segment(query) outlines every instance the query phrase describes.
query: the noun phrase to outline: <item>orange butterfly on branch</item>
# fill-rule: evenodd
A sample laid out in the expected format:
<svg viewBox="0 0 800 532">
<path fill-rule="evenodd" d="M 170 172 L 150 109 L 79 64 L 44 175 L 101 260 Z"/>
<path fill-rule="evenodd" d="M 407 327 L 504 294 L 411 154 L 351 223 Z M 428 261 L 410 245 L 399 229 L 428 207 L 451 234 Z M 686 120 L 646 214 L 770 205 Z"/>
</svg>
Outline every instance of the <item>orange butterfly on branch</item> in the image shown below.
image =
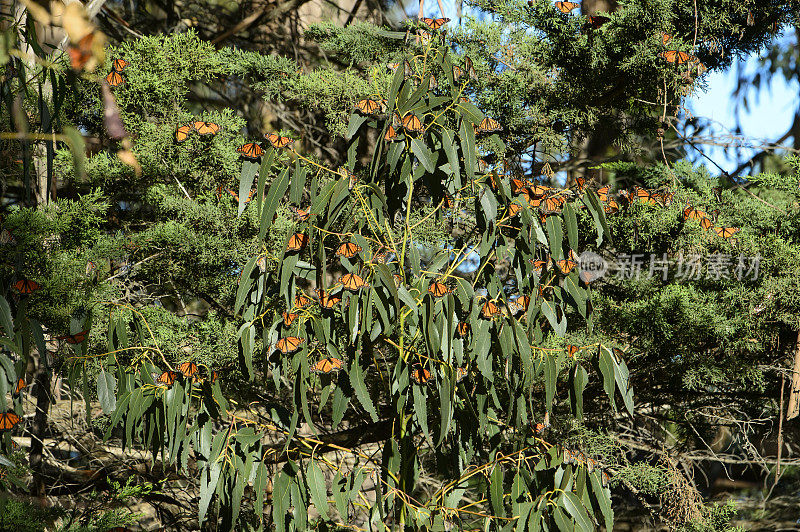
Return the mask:
<svg viewBox="0 0 800 532">
<path fill-rule="evenodd" d="M 300 347 L 305 341 L 305 339 L 293 336 L 282 338 L 276 342 L 275 346 L 281 353 L 285 355 L 294 353 L 298 351 Z"/>
<path fill-rule="evenodd" d="M 309 210 L 304 210 L 294 206 L 288 206 L 289 210 L 293 213 L 298 221 L 306 221 L 312 216 Z"/>
<path fill-rule="evenodd" d="M 121 72 L 127 68 L 130 64 L 127 60 L 119 58 L 112 60 L 112 69 L 118 72 Z"/>
<path fill-rule="evenodd" d="M 69 335 L 58 336 L 54 339 L 60 340 L 64 340 L 68 344 L 75 345 L 83 342 L 88 334 L 90 330 L 86 330 Z"/>
<path fill-rule="evenodd" d="M 522 210 L 522 206 L 516 203 L 511 203 L 508 208 L 508 212 L 507 216 L 510 218 L 517 217 L 515 216 L 519 215 Z"/>
<path fill-rule="evenodd" d="M 606 214 L 613 214 L 619 211 L 619 205 L 616 201 L 612 199 L 607 202 L 604 206 L 604 210 Z"/>
<path fill-rule="evenodd" d="M 519 295 L 509 300 L 507 306 L 509 311 L 512 316 L 515 316 L 522 313 L 527 312 L 529 306 L 530 300 L 530 296 L 524 295 Z"/>
<path fill-rule="evenodd" d="M 189 361 L 184 361 L 177 367 L 178 371 L 186 377 L 194 377 L 198 373 L 199 369 L 196 363 Z"/>
<path fill-rule="evenodd" d="M 456 328 L 456 333 L 458 337 L 463 338 L 467 337 L 471 331 L 471 325 L 467 322 L 459 322 Z"/>
<path fill-rule="evenodd" d="M 723 238 L 727 238 L 729 239 L 739 232 L 741 228 L 733 227 L 713 227 L 713 231 L 719 236 Z"/>
<path fill-rule="evenodd" d="M 404 130 L 409 133 L 420 133 L 424 132 L 424 128 L 421 121 L 415 114 L 411 113 L 407 113 L 400 120 L 401 125 Z"/>
<path fill-rule="evenodd" d="M 125 83 L 126 79 L 120 73 L 115 70 L 111 70 L 104 78 L 110 87 L 116 87 L 124 83 Z"/>
<path fill-rule="evenodd" d="M 314 300 L 309 297 L 301 292 L 298 291 L 295 296 L 294 304 L 298 308 L 302 309 L 307 307 L 313 304 Z"/>
<path fill-rule="evenodd" d="M 240 153 L 245 158 L 251 160 L 257 160 L 263 155 L 264 151 L 260 145 L 254 142 L 250 142 L 238 147 L 236 151 Z"/>
<path fill-rule="evenodd" d="M 41 285 L 34 281 L 26 279 L 21 279 L 14 284 L 14 286 L 20 293 L 25 294 L 30 294 L 40 289 Z"/>
<path fill-rule="evenodd" d="M 580 349 L 578 346 L 574 345 L 568 345 L 567 348 L 567 356 L 571 358 L 575 356 L 575 355 Z"/>
<path fill-rule="evenodd" d="M 660 32 L 661 37 L 662 45 L 666 46 L 666 44 L 672 40 L 672 36 L 671 35 L 664 32 Z"/>
<path fill-rule="evenodd" d="M 701 218 L 700 221 L 700 225 L 703 229 L 707 231 L 711 229 L 713 227 L 713 223 L 711 219 L 707 218 Z"/>
<path fill-rule="evenodd" d="M 411 379 L 418 384 L 422 385 L 427 383 L 433 377 L 430 371 L 420 365 L 416 365 L 411 372 Z"/>
<path fill-rule="evenodd" d="M 577 258 L 574 253 L 574 252 L 570 250 L 569 256 L 564 259 L 556 261 L 556 264 L 561 272 L 565 275 L 569 274 L 577 265 Z"/>
<path fill-rule="evenodd" d="M 699 59 L 693 55 L 689 54 L 685 52 L 673 50 L 670 50 L 659 53 L 658 56 L 664 59 L 669 63 L 682 64 L 690 62 L 695 62 L 699 63 Z"/>
<path fill-rule="evenodd" d="M 576 2 L 566 1 L 555 1 L 555 7 L 560 11 L 565 14 L 566 14 L 579 7 L 580 7 L 580 4 Z"/>
<path fill-rule="evenodd" d="M 342 276 L 340 280 L 344 288 L 350 291 L 357 291 L 361 289 L 370 286 L 358 275 L 353 273 L 349 273 Z"/>
<path fill-rule="evenodd" d="M 549 264 L 549 261 L 543 260 L 539 260 L 529 259 L 529 262 L 533 265 L 534 269 L 538 275 L 542 274 Z"/>
<path fill-rule="evenodd" d="M 289 239 L 286 250 L 287 253 L 299 252 L 303 250 L 308 243 L 309 239 L 307 234 L 298 232 L 292 235 Z"/>
<path fill-rule="evenodd" d="M 193 128 L 198 134 L 202 136 L 215 135 L 221 130 L 221 126 L 215 123 L 203 121 L 195 121 L 191 123 Z"/>
<path fill-rule="evenodd" d="M 299 317 L 299 313 L 295 313 L 285 312 L 285 310 L 282 314 L 283 324 L 283 326 L 287 328 L 290 327 L 293 322 Z"/>
<path fill-rule="evenodd" d="M 488 300 L 483 304 L 481 311 L 481 317 L 485 319 L 491 319 L 502 314 L 500 307 L 492 300 Z"/>
<path fill-rule="evenodd" d="M 547 197 L 540 204 L 540 208 L 543 213 L 548 214 L 552 214 L 561 212 L 563 206 L 566 202 L 566 197 L 562 195 L 556 195 Z"/>
<path fill-rule="evenodd" d="M 608 195 L 610 191 L 610 187 L 611 186 L 607 185 L 595 191 L 597 192 L 598 197 L 601 202 L 605 202 L 609 199 Z"/>
<path fill-rule="evenodd" d="M 7 411 L 0 415 L 0 431 L 10 430 L 20 422 L 20 418 L 15 412 L 11 411 Z"/>
<path fill-rule="evenodd" d="M 395 129 L 393 125 L 388 125 L 386 133 L 384 136 L 384 140 L 388 142 L 402 140 L 402 138 L 398 136 L 397 130 Z"/>
<path fill-rule="evenodd" d="M 344 364 L 340 359 L 335 358 L 331 357 L 327 357 L 315 363 L 311 369 L 311 371 L 315 373 L 328 374 L 332 372 L 336 372 L 342 369 Z"/>
<path fill-rule="evenodd" d="M 168 387 L 173 385 L 176 380 L 177 380 L 179 376 L 179 372 L 167 370 L 162 373 L 156 380 L 156 384 L 166 384 Z"/>
<path fill-rule="evenodd" d="M 654 194 L 645 189 L 637 187 L 635 190 L 637 199 L 643 203 L 647 205 L 656 205 L 657 201 Z"/>
<path fill-rule="evenodd" d="M 476 128 L 476 134 L 488 134 L 500 132 L 503 130 L 500 124 L 495 120 L 489 117 L 485 117 Z"/>
<path fill-rule="evenodd" d="M 17 384 L 13 392 L 14 397 L 15 396 L 19 396 L 22 390 L 27 387 L 24 377 L 20 377 L 17 382 Z"/>
<path fill-rule="evenodd" d="M 426 25 L 432 30 L 438 30 L 448 22 L 451 20 L 448 18 L 439 18 L 435 19 L 426 17 L 424 18 L 420 18 L 420 21 Z"/>
<path fill-rule="evenodd" d="M 176 130 L 175 138 L 178 143 L 182 143 L 187 139 L 189 135 L 194 129 L 193 125 L 190 123 L 179 126 Z"/>
<path fill-rule="evenodd" d="M 264 136 L 270 143 L 274 148 L 279 149 L 289 146 L 295 141 L 290 138 L 281 136 L 273 133 L 266 133 Z"/>
<path fill-rule="evenodd" d="M 329 310 L 333 308 L 340 303 L 342 299 L 341 294 L 334 295 L 330 295 L 330 291 L 322 289 L 317 289 L 316 291 L 318 298 L 320 307 L 324 309 Z"/>
<path fill-rule="evenodd" d="M 430 284 L 428 291 L 434 298 L 440 298 L 452 292 L 452 289 L 448 288 L 445 284 L 437 281 Z"/>
<path fill-rule="evenodd" d="M 702 211 L 697 209 L 690 205 L 688 205 L 683 214 L 685 220 L 696 219 L 702 220 L 703 219 L 707 219 L 706 213 Z"/>
<path fill-rule="evenodd" d="M 344 257 L 348 259 L 354 257 L 364 249 L 360 246 L 351 242 L 340 244 L 335 253 L 335 255 Z"/>
<path fill-rule="evenodd" d="M 69 55 L 72 68 L 76 70 L 82 70 L 84 67 L 94 55 L 93 51 L 93 47 L 95 36 L 95 32 L 90 32 L 82 38 L 75 44 L 70 44 L 67 49 Z"/>
<path fill-rule="evenodd" d="M 375 116 L 381 112 L 382 108 L 382 103 L 383 102 L 367 98 L 358 101 L 355 105 L 355 109 L 361 114 L 368 116 Z"/>
</svg>

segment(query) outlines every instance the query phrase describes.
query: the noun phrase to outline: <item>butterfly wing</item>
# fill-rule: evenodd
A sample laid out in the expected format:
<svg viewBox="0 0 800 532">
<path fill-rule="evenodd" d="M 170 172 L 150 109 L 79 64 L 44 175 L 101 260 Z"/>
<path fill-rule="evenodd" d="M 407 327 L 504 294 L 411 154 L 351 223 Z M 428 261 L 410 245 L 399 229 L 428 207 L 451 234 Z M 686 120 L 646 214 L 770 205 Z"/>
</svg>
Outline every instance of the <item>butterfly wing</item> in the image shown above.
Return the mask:
<svg viewBox="0 0 800 532">
<path fill-rule="evenodd" d="M 118 71 L 112 70 L 105 76 L 105 80 L 110 87 L 116 87 L 124 83 L 125 79 Z"/>
</svg>

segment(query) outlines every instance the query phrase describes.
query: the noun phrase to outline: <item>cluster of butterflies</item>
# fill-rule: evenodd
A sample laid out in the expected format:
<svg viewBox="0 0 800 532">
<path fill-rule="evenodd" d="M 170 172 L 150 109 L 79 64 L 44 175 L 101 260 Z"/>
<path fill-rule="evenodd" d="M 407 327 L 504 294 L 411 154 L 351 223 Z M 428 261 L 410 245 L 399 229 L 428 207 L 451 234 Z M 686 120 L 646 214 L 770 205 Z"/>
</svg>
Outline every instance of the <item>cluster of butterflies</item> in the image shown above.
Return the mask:
<svg viewBox="0 0 800 532">
<path fill-rule="evenodd" d="M 194 383 L 201 384 L 207 380 L 211 383 L 214 383 L 218 377 L 217 371 L 213 370 L 209 372 L 204 376 L 201 372 L 200 368 L 194 361 L 184 361 L 179 364 L 176 369 L 178 371 L 167 370 L 160 374 L 154 374 L 153 377 L 157 385 L 163 385 L 170 388 L 177 380 L 182 378 L 189 379 Z"/>
<path fill-rule="evenodd" d="M 587 456 L 581 451 L 573 450 L 559 445 L 563 465 L 564 464 L 576 464 L 587 468 L 587 472 L 591 473 L 600 466 L 597 460 Z M 601 482 L 603 487 L 607 487 L 611 480 L 611 473 L 606 469 L 601 469 Z"/>
<path fill-rule="evenodd" d="M 555 7 L 562 13 L 567 14 L 580 7 L 580 3 L 568 1 L 555 1 Z M 587 25 L 594 29 L 598 29 L 611 20 L 610 18 L 600 15 L 589 15 L 588 18 Z M 533 4 L 532 0 L 529 0 L 529 4 Z"/>
<path fill-rule="evenodd" d="M 181 143 L 187 140 L 191 133 L 196 133 L 201 136 L 214 136 L 221 130 L 221 126 L 213 122 L 199 121 L 194 121 L 178 126 L 176 130 L 175 137 L 177 142 Z"/>
<path fill-rule="evenodd" d="M 600 201 L 603 205 L 606 214 L 614 214 L 620 211 L 621 205 L 625 206 L 629 206 L 637 201 L 646 205 L 661 206 L 669 206 L 674 198 L 674 193 L 665 190 L 651 191 L 641 187 L 634 186 L 632 190 L 619 190 L 616 197 L 612 197 L 610 193 L 610 187 L 608 185 L 597 190 L 597 194 Z"/>
<path fill-rule="evenodd" d="M 696 220 L 700 223 L 701 227 L 707 231 L 711 231 L 720 237 L 730 239 L 741 230 L 736 227 L 720 227 L 713 225 L 720 210 L 716 209 L 708 214 L 707 213 L 692 206 L 691 204 L 687 203 L 687 206 L 684 210 L 683 214 L 684 220 Z"/>
<path fill-rule="evenodd" d="M 112 67 L 110 72 L 105 76 L 105 80 L 110 87 L 116 87 L 126 82 L 126 78 L 121 73 L 131 64 L 124 59 L 117 58 L 112 61 Z"/>
</svg>

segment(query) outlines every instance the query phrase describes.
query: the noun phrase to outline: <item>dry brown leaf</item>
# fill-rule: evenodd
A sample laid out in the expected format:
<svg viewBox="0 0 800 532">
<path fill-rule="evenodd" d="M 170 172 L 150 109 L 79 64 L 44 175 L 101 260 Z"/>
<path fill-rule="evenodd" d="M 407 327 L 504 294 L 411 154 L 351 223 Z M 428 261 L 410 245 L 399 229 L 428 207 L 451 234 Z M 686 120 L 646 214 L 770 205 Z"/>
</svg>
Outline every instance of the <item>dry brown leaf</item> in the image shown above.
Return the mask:
<svg viewBox="0 0 800 532">
<path fill-rule="evenodd" d="M 44 25 L 48 25 L 48 26 L 52 24 L 52 19 L 49 12 L 42 6 L 31 0 L 22 0 L 22 2 L 25 6 L 31 16 L 38 22 Z"/>
<path fill-rule="evenodd" d="M 127 165 L 133 168 L 135 173 L 137 177 L 141 176 L 142 170 L 140 165 L 134 154 L 131 150 L 128 149 L 118 150 L 117 155 L 122 162 Z"/>
</svg>

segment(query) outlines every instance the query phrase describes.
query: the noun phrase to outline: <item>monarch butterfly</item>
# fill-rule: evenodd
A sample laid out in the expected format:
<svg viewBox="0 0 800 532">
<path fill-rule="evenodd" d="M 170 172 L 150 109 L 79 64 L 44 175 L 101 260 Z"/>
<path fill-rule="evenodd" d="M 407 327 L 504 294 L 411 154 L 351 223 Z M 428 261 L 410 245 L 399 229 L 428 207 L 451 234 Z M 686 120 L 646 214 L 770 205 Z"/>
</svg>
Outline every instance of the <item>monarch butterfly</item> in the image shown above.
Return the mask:
<svg viewBox="0 0 800 532">
<path fill-rule="evenodd" d="M 309 238 L 307 234 L 303 233 L 294 233 L 289 239 L 287 245 L 286 252 L 299 252 L 308 244 Z"/>
<path fill-rule="evenodd" d="M 461 381 L 468 376 L 468 369 L 464 367 L 457 367 L 456 370 L 456 381 L 457 383 Z"/>
<path fill-rule="evenodd" d="M 740 228 L 734 227 L 713 227 L 714 232 L 719 236 L 725 238 L 730 238 L 734 235 L 740 231 Z"/>
<path fill-rule="evenodd" d="M 491 319 L 496 316 L 501 315 L 501 311 L 499 306 L 493 300 L 488 300 L 483 306 L 481 310 L 481 317 L 485 319 Z"/>
<path fill-rule="evenodd" d="M 282 314 L 283 324 L 286 328 L 290 327 L 293 322 L 299 317 L 299 313 L 295 313 L 285 312 L 285 310 Z"/>
<path fill-rule="evenodd" d="M 313 299 L 300 292 L 295 295 L 295 306 L 301 309 L 309 306 L 313 303 Z"/>
<path fill-rule="evenodd" d="M 404 60 L 404 78 L 406 79 L 411 78 L 413 74 L 413 70 L 411 64 L 408 60 Z"/>
<path fill-rule="evenodd" d="M 529 184 L 528 189 L 533 196 L 541 197 L 545 196 L 549 191 L 553 190 L 552 187 L 542 185 L 534 184 Z"/>
<path fill-rule="evenodd" d="M 548 266 L 549 262 L 545 260 L 537 260 L 529 259 L 529 261 L 533 265 L 534 269 L 537 273 L 537 274 L 541 275 L 543 271 Z"/>
<path fill-rule="evenodd" d="M 278 340 L 275 345 L 278 350 L 284 355 L 293 353 L 299 350 L 300 346 L 305 342 L 305 339 L 293 336 L 289 336 Z"/>
<path fill-rule="evenodd" d="M 433 75 L 431 74 L 429 81 L 429 90 L 431 91 L 435 90 L 439 87 L 437 78 Z"/>
<path fill-rule="evenodd" d="M 112 69 L 104 78 L 110 87 L 116 87 L 122 84 L 126 81 L 124 77 L 118 72 Z"/>
<path fill-rule="evenodd" d="M 95 35 L 93 32 L 86 35 L 74 45 L 70 44 L 68 48 L 68 51 L 72 68 L 76 70 L 82 69 L 93 56 L 93 43 Z"/>
<path fill-rule="evenodd" d="M 73 345 L 81 343 L 85 340 L 90 330 L 83 330 L 85 331 L 78 332 L 70 335 L 58 336 L 55 338 L 58 340 L 64 340 L 67 344 L 71 344 Z"/>
<path fill-rule="evenodd" d="M 131 63 L 124 59 L 117 58 L 112 61 L 112 69 L 118 72 L 121 72 L 127 68 L 130 64 Z"/>
<path fill-rule="evenodd" d="M 257 188 L 253 188 L 248 194 L 248 196 L 246 200 L 245 199 L 245 203 L 249 203 L 257 192 Z M 239 202 L 239 197 L 237 193 L 230 189 L 226 189 L 229 194 L 231 194 L 237 203 Z"/>
<path fill-rule="evenodd" d="M 217 380 L 218 376 L 218 374 L 216 370 L 212 370 L 210 376 L 210 382 L 213 383 Z"/>
<path fill-rule="evenodd" d="M 580 7 L 580 4 L 576 2 L 566 1 L 557 1 L 554 6 L 562 12 L 566 14 L 579 7 Z"/>
<path fill-rule="evenodd" d="M 370 286 L 364 282 L 363 278 L 356 274 L 352 273 L 349 273 L 344 275 L 339 279 L 345 289 L 352 291 L 357 291 L 365 287 Z"/>
<path fill-rule="evenodd" d="M 97 265 L 95 262 L 91 261 L 87 261 L 87 263 L 85 269 L 85 275 L 88 276 L 92 274 L 93 272 L 97 271 Z"/>
<path fill-rule="evenodd" d="M 411 372 L 411 378 L 418 384 L 425 384 L 432 378 L 431 372 L 427 369 L 419 365 L 417 365 Z"/>
<path fill-rule="evenodd" d="M 598 29 L 611 20 L 609 17 L 598 15 L 588 15 L 588 22 L 590 26 L 594 29 Z"/>
<path fill-rule="evenodd" d="M 521 212 L 522 208 L 519 204 L 515 203 L 511 203 L 509 206 L 508 211 L 508 217 L 511 218 L 516 217 Z"/>
<path fill-rule="evenodd" d="M 423 125 L 418 117 L 412 113 L 407 113 L 401 120 L 401 124 L 404 130 L 410 133 L 420 133 L 424 131 Z"/>
<path fill-rule="evenodd" d="M 400 275 L 395 273 L 394 275 L 393 273 L 393 277 L 396 287 L 399 288 L 403 283 L 403 277 Z"/>
<path fill-rule="evenodd" d="M 531 183 L 528 181 L 515 178 L 510 179 L 511 190 L 512 194 L 517 195 L 522 194 L 525 190 Z"/>
<path fill-rule="evenodd" d="M 17 382 L 17 384 L 13 393 L 13 395 L 18 396 L 23 389 L 27 387 L 24 377 L 20 377 Z"/>
<path fill-rule="evenodd" d="M 438 30 L 443 26 L 451 20 L 448 18 L 440 18 L 434 19 L 426 17 L 419 19 L 432 30 Z"/>
<path fill-rule="evenodd" d="M 177 367 L 178 371 L 182 373 L 186 377 L 193 377 L 198 373 L 199 369 L 196 363 L 189 361 L 184 361 Z"/>
<path fill-rule="evenodd" d="M 609 200 L 605 206 L 604 205 L 604 210 L 606 214 L 613 214 L 619 211 L 619 204 L 614 200 Z"/>
<path fill-rule="evenodd" d="M 241 153 L 243 157 L 247 159 L 256 160 L 263 155 L 264 151 L 260 145 L 254 142 L 250 142 L 252 143 L 247 143 L 237 148 L 237 152 Z"/>
<path fill-rule="evenodd" d="M 530 300 L 530 296 L 525 295 L 523 296 L 518 296 L 509 301 L 507 305 L 510 313 L 514 315 L 527 311 L 529 306 Z"/>
<path fill-rule="evenodd" d="M 622 360 L 624 356 L 625 352 L 620 349 L 616 347 L 612 347 L 612 352 L 615 358 L 618 362 Z"/>
<path fill-rule="evenodd" d="M 608 200 L 608 195 L 610 190 L 610 186 L 608 185 L 597 190 L 597 194 L 600 201 L 605 202 Z"/>
<path fill-rule="evenodd" d="M 448 288 L 445 284 L 437 281 L 430 284 L 428 291 L 434 298 L 440 298 L 452 292 L 452 289 Z"/>
<path fill-rule="evenodd" d="M 168 386 L 172 386 L 179 376 L 179 372 L 168 370 L 165 371 L 157 378 L 156 383 L 160 383 L 165 384 Z"/>
<path fill-rule="evenodd" d="M 576 180 L 576 188 L 577 188 L 579 192 L 583 192 L 585 190 L 586 186 L 586 179 L 581 177 L 577 177 Z"/>
<path fill-rule="evenodd" d="M 674 192 L 657 192 L 652 194 L 653 198 L 659 203 L 664 206 L 670 205 L 674 197 Z"/>
<path fill-rule="evenodd" d="M 310 210 L 303 210 L 297 207 L 289 206 L 289 210 L 294 213 L 295 216 L 298 221 L 306 221 L 310 218 L 311 214 L 310 215 Z"/>
<path fill-rule="evenodd" d="M 473 62 L 471 58 L 467 56 L 464 61 L 464 68 L 469 78 L 474 80 L 477 79 L 477 74 L 474 68 Z"/>
<path fill-rule="evenodd" d="M 567 348 L 567 353 L 568 357 L 572 358 L 580 349 L 578 346 L 574 345 L 568 345 Z"/>
<path fill-rule="evenodd" d="M 571 464 L 575 462 L 575 454 L 570 450 L 565 448 L 562 452 L 562 462 L 565 464 Z"/>
<path fill-rule="evenodd" d="M 592 473 L 596 467 L 597 461 L 590 457 L 588 457 L 586 461 L 587 471 L 590 473 Z"/>
<path fill-rule="evenodd" d="M 25 294 L 29 294 L 40 289 L 41 285 L 34 281 L 25 279 L 21 279 L 14 284 L 14 286 L 20 293 Z"/>
<path fill-rule="evenodd" d="M 364 249 L 360 246 L 351 242 L 340 244 L 335 254 L 335 255 L 342 256 L 346 258 L 352 258 Z"/>
<path fill-rule="evenodd" d="M 543 202 L 540 204 L 540 208 L 545 214 L 549 214 L 561 212 L 562 207 L 566 201 L 566 197 L 562 195 L 558 195 L 556 196 L 551 196 L 544 198 Z"/>
<path fill-rule="evenodd" d="M 611 478 L 610 474 L 606 471 L 602 471 L 601 474 L 601 482 L 603 487 L 607 487 L 610 482 Z"/>
<path fill-rule="evenodd" d="M 0 233 L 0 245 L 7 245 L 17 243 L 11 231 L 7 229 L 3 229 Z"/>
<path fill-rule="evenodd" d="M 690 205 L 684 210 L 684 220 L 695 219 L 707 219 L 706 213 L 697 209 Z"/>
<path fill-rule="evenodd" d="M 316 291 L 319 298 L 319 303 L 322 308 L 327 309 L 331 309 L 341 302 L 342 299 L 340 294 L 334 295 L 330 295 L 329 291 L 319 289 Z"/>
<path fill-rule="evenodd" d="M 466 72 L 459 66 L 454 64 L 453 69 L 453 77 L 455 81 L 460 81 L 461 78 L 465 76 Z"/>
<path fill-rule="evenodd" d="M 278 149 L 286 147 L 291 145 L 295 141 L 292 139 L 287 137 L 283 137 L 279 135 L 272 133 L 268 133 L 264 135 L 270 143 L 274 148 Z"/>
<path fill-rule="evenodd" d="M 530 188 L 525 188 L 522 192 L 526 199 L 526 201 L 531 208 L 535 208 L 541 206 L 542 199 L 534 194 L 532 192 Z"/>
<path fill-rule="evenodd" d="M 189 135 L 194 129 L 192 124 L 184 124 L 186 125 L 179 126 L 176 130 L 176 139 L 178 143 L 182 143 L 187 139 Z"/>
<path fill-rule="evenodd" d="M 215 123 L 202 121 L 194 121 L 192 124 L 193 127 L 198 134 L 203 136 L 210 135 L 215 135 L 222 129 L 219 125 Z"/>
<path fill-rule="evenodd" d="M 348 190 L 351 191 L 354 189 L 360 178 L 355 174 L 343 166 L 340 170 L 340 174 L 341 174 L 348 179 Z"/>
<path fill-rule="evenodd" d="M 339 359 L 331 357 L 327 357 L 315 363 L 311 370 L 316 373 L 322 373 L 326 374 L 337 371 L 341 370 L 343 366 L 343 362 Z"/>
<path fill-rule="evenodd" d="M 503 131 L 501 125 L 495 120 L 486 116 L 479 124 L 476 129 L 476 133 L 481 134 L 486 134 L 499 132 Z"/>
<path fill-rule="evenodd" d="M 388 259 L 390 252 L 387 248 L 381 247 L 378 251 L 374 253 L 372 258 L 372 262 L 384 264 L 388 263 Z"/>
<path fill-rule="evenodd" d="M 262 255 L 257 258 L 256 263 L 256 264 L 261 272 L 263 273 L 267 270 L 266 256 Z"/>
<path fill-rule="evenodd" d="M 669 34 L 662 32 L 660 33 L 661 37 L 662 45 L 666 46 L 665 45 L 672 40 L 672 36 Z"/>
<path fill-rule="evenodd" d="M 544 432 L 550 426 L 549 422 L 538 422 L 540 423 L 536 423 L 534 429 L 536 434 L 540 434 Z"/>
<path fill-rule="evenodd" d="M 456 332 L 458 337 L 462 338 L 466 338 L 469 334 L 471 330 L 471 325 L 467 322 L 459 322 L 456 328 Z"/>
<path fill-rule="evenodd" d="M 389 125 L 386 133 L 384 136 L 384 140 L 388 142 L 394 141 L 401 140 L 398 136 L 397 130 L 392 126 L 394 125 Z"/>
<path fill-rule="evenodd" d="M 694 62 L 698 61 L 696 57 L 692 55 L 685 52 L 677 51 L 673 50 L 669 50 L 664 52 L 659 53 L 658 56 L 666 60 L 667 62 L 672 63 L 681 64 L 689 62 Z"/>
<path fill-rule="evenodd" d="M 12 411 L 7 411 L 0 415 L 0 430 L 9 430 L 19 423 L 20 418 L 17 414 Z"/>
<path fill-rule="evenodd" d="M 381 108 L 381 103 L 382 102 L 366 98 L 358 101 L 355 105 L 355 109 L 364 115 L 371 116 L 377 115 Z"/>
<path fill-rule="evenodd" d="M 648 205 L 655 205 L 658 203 L 654 194 L 645 189 L 637 187 L 635 190 L 637 199 L 644 203 Z"/>
<path fill-rule="evenodd" d="M 565 275 L 569 274 L 575 267 L 578 263 L 571 257 L 567 258 L 561 260 L 555 261 L 560 271 Z"/>
<path fill-rule="evenodd" d="M 713 227 L 713 223 L 711 219 L 707 218 L 704 218 L 700 219 L 700 225 L 703 229 L 707 231 L 711 229 Z"/>
</svg>

